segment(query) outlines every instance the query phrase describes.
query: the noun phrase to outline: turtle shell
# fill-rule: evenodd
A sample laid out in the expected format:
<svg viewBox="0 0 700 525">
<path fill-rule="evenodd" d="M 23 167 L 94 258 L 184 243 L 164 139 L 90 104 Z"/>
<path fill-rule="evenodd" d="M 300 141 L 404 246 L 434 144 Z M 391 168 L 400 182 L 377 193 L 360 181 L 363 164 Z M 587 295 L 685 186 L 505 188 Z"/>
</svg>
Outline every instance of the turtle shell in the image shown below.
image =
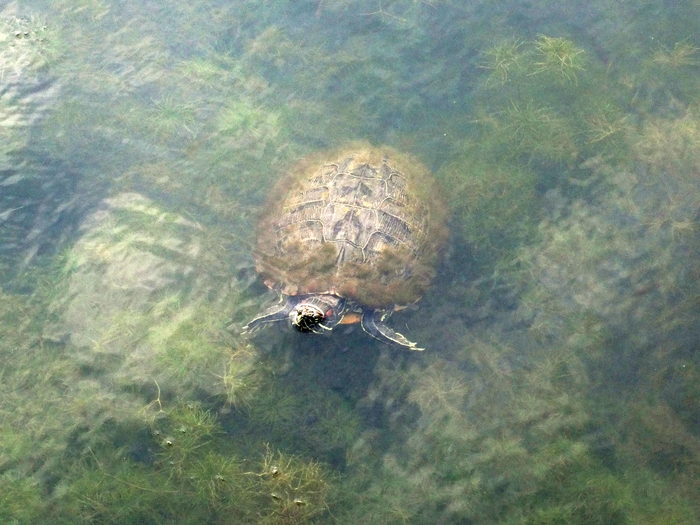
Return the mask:
<svg viewBox="0 0 700 525">
<path fill-rule="evenodd" d="M 341 149 L 319 153 L 298 163 L 276 185 L 259 225 L 255 267 L 267 285 L 284 294 L 333 294 L 355 301 L 364 307 L 391 309 L 411 304 L 422 296 L 433 278 L 440 251 L 447 238 L 446 207 L 437 193 L 436 184 L 428 168 L 411 156 L 387 147 L 373 147 L 366 143 L 353 143 Z"/>
</svg>

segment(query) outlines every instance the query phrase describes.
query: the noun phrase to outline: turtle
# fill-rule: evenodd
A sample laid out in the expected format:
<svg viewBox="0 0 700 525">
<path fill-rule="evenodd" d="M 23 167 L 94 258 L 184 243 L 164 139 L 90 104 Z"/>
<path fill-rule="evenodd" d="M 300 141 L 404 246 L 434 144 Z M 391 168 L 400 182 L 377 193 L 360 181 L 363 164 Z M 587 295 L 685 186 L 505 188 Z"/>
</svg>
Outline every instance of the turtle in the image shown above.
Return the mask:
<svg viewBox="0 0 700 525">
<path fill-rule="evenodd" d="M 444 245 L 447 239 L 446 208 L 430 170 L 414 157 L 387 146 L 373 146 L 366 142 L 353 142 L 337 149 L 320 152 L 299 162 L 286 173 L 275 186 L 258 224 L 255 263 L 257 273 L 268 287 L 281 295 L 280 302 L 263 311 L 243 328 L 243 334 L 251 334 L 271 324 L 286 321 L 298 331 L 308 333 L 327 333 L 339 325 L 359 322 L 363 330 L 375 338 L 392 346 L 412 350 L 424 350 L 384 323 L 392 313 L 418 301 L 431 284 Z"/>
</svg>

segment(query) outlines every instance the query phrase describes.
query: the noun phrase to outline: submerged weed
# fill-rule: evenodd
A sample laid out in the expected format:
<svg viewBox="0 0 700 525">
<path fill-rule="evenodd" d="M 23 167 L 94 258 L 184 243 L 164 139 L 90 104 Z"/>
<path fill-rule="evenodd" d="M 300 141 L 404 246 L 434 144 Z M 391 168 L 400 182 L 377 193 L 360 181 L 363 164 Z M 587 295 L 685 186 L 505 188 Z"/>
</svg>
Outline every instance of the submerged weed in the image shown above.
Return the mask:
<svg viewBox="0 0 700 525">
<path fill-rule="evenodd" d="M 511 100 L 508 106 L 499 113 L 487 116 L 479 121 L 491 127 L 497 139 L 504 144 L 509 146 L 510 151 L 515 155 L 538 156 L 550 161 L 566 161 L 575 158 L 578 152 L 568 121 L 550 107 L 537 105 L 532 99 L 524 103 L 516 100 Z"/>
<path fill-rule="evenodd" d="M 509 42 L 497 45 L 487 51 L 483 54 L 484 60 L 477 66 L 490 72 L 487 82 L 487 84 L 493 81 L 500 83 L 502 85 L 508 82 L 514 70 L 518 70 L 522 68 L 522 61 L 523 55 L 520 49 L 523 44 L 523 40 L 514 40 Z"/>
<path fill-rule="evenodd" d="M 261 495 L 266 495 L 273 504 L 268 515 L 264 517 L 262 523 L 303 523 L 315 516 L 324 513 L 328 508 L 327 499 L 330 489 L 322 465 L 312 460 L 307 460 L 280 452 L 275 452 L 267 445 L 259 472 L 249 472 L 259 479 Z"/>
<path fill-rule="evenodd" d="M 260 376 L 256 373 L 254 368 L 255 356 L 254 352 L 247 347 L 240 347 L 232 353 L 228 362 L 224 367 L 223 375 L 217 376 L 222 382 L 226 403 L 237 408 L 245 407 L 249 407 L 261 382 Z"/>
<path fill-rule="evenodd" d="M 248 477 L 244 475 L 241 462 L 234 458 L 226 457 L 216 453 L 208 452 L 201 457 L 192 462 L 191 466 L 188 470 L 188 479 L 192 486 L 198 500 L 207 501 L 211 507 L 218 511 L 226 512 L 232 505 L 237 506 L 241 502 L 251 500 L 255 493 Z"/>
<path fill-rule="evenodd" d="M 587 118 L 588 128 L 587 134 L 589 138 L 585 141 L 589 144 L 593 144 L 611 139 L 615 139 L 629 130 L 628 119 L 627 115 L 620 116 L 616 118 L 603 111 L 600 111 Z"/>
<path fill-rule="evenodd" d="M 683 67 L 699 65 L 700 61 L 697 56 L 700 48 L 691 45 L 686 42 L 677 42 L 671 50 L 664 48 L 655 52 L 652 58 L 653 62 L 659 65 L 668 67 L 672 69 L 679 69 Z"/>
<path fill-rule="evenodd" d="M 576 47 L 574 43 L 568 39 L 555 37 L 549 37 L 545 35 L 539 35 L 535 42 L 535 47 L 538 54 L 539 61 L 534 63 L 535 68 L 530 74 L 534 75 L 544 73 L 552 73 L 560 80 L 575 84 L 578 83 L 576 72 L 584 69 L 582 64 L 583 60 L 584 51 Z"/>
<path fill-rule="evenodd" d="M 177 97 L 170 95 L 164 96 L 154 101 L 152 108 L 148 111 L 149 116 L 146 120 L 147 125 L 153 132 L 157 136 L 164 138 L 171 137 L 184 131 L 190 138 L 196 138 L 197 134 L 196 125 L 196 110 L 195 105 L 181 101 L 182 97 Z"/>
<path fill-rule="evenodd" d="M 408 396 L 408 400 L 416 403 L 425 414 L 441 414 L 456 417 L 463 417 L 463 407 L 470 389 L 464 378 L 463 373 L 450 367 L 445 361 L 439 360 L 421 372 L 416 380 L 416 384 Z"/>
</svg>

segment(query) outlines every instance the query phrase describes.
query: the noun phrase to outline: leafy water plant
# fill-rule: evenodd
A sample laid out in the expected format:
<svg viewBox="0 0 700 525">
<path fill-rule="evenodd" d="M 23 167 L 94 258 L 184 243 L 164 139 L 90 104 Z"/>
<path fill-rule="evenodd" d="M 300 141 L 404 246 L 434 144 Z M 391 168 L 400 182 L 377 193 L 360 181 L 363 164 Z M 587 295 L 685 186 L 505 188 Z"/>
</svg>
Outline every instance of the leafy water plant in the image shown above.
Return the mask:
<svg viewBox="0 0 700 525">
<path fill-rule="evenodd" d="M 248 407 L 254 398 L 256 393 L 259 389 L 262 380 L 259 373 L 255 373 L 254 366 L 257 353 L 248 346 L 240 346 L 232 351 L 228 362 L 224 367 L 222 374 L 216 376 L 221 379 L 226 403 L 237 408 Z"/>
<path fill-rule="evenodd" d="M 448 366 L 446 362 L 438 360 L 420 374 L 407 398 L 409 402 L 416 403 L 423 414 L 436 414 L 440 417 L 463 417 L 463 407 L 470 389 L 464 376 L 457 370 Z"/>
<path fill-rule="evenodd" d="M 370 498 L 369 508 L 377 519 L 412 522 L 440 519 L 447 522 L 510 523 L 555 523 L 567 515 L 570 523 L 625 523 L 625 516 L 632 506 L 629 486 L 595 457 L 585 438 L 591 412 L 579 395 L 590 387 L 588 376 L 578 356 L 567 349 L 508 348 L 491 339 L 472 338 L 468 354 L 453 356 L 449 362 L 440 357 L 411 365 L 408 374 L 414 380 L 405 399 L 420 408 L 420 420 L 408 431 L 396 429 L 396 443 L 381 457 L 379 472 L 373 480 L 360 477 L 367 484 L 362 492 Z M 406 426 L 406 407 L 398 408 L 395 419 Z M 516 354 L 528 352 L 530 364 L 518 365 Z M 371 504 L 383 500 L 386 506 L 381 513 Z"/>
<path fill-rule="evenodd" d="M 246 410 L 249 418 L 249 426 L 246 432 L 247 437 L 257 436 L 261 439 L 267 439 L 282 446 L 329 461 L 346 448 L 356 439 L 361 429 L 361 419 L 349 403 L 336 393 L 327 391 L 313 375 L 296 371 L 292 374 L 280 376 L 268 369 L 264 375 L 253 400 Z"/>
<path fill-rule="evenodd" d="M 551 162 L 572 160 L 576 158 L 578 151 L 572 130 L 569 122 L 550 107 L 537 105 L 534 101 L 519 102 L 511 100 L 508 106 L 491 120 L 483 121 L 492 127 L 493 131 L 514 155 L 530 157 L 540 157 Z"/>
<path fill-rule="evenodd" d="M 196 402 L 181 403 L 167 411 L 163 411 L 163 404 L 160 398 L 160 389 L 158 389 L 158 398 L 147 405 L 145 413 L 150 424 L 153 436 L 159 443 L 169 464 L 176 465 L 189 461 L 190 454 L 212 438 L 215 433 L 220 431 L 216 418 L 212 412 L 204 409 Z"/>
<path fill-rule="evenodd" d="M 534 347 L 525 345 L 517 350 L 504 348 L 492 338 L 471 339 L 469 356 L 453 356 L 449 363 L 438 357 L 411 367 L 410 374 L 416 380 L 407 398 L 420 406 L 421 415 L 417 425 L 408 432 L 395 435 L 396 442 L 382 458 L 380 472 L 372 479 L 360 477 L 368 502 L 363 507 L 375 520 L 417 522 L 438 518 L 448 522 L 552 524 L 556 523 L 587 524 L 627 524 L 639 519 L 640 505 L 653 515 L 673 517 L 676 523 L 690 523 L 694 512 L 682 503 L 672 511 L 673 496 L 663 495 L 653 504 L 645 500 L 642 487 L 649 486 L 648 471 L 639 471 L 639 462 L 633 458 L 625 459 L 625 451 L 616 447 L 611 452 L 603 437 L 600 443 L 596 403 L 580 396 L 592 387 L 585 361 L 571 348 Z M 677 485 L 672 480 L 658 481 L 661 494 Z M 443 403 L 440 393 L 448 391 L 455 394 Z M 670 437 L 676 431 L 670 430 L 658 438 L 662 442 Z M 394 415 L 405 426 L 408 420 L 397 411 Z M 437 388 L 429 387 L 435 377 L 441 377 Z M 640 450 L 641 457 L 649 457 L 646 451 Z M 465 367 L 470 360 L 471 374 Z M 407 436 L 404 443 L 397 435 Z M 428 390 L 437 393 L 425 397 Z M 646 432 L 640 427 L 638 436 Z M 628 428 L 629 421 L 620 423 Z"/>
<path fill-rule="evenodd" d="M 700 163 L 697 158 L 700 153 L 700 118 L 694 105 L 683 109 L 680 115 L 670 118 L 650 118 L 646 119 L 634 146 L 635 154 L 661 177 L 669 177 L 681 181 L 687 177 L 690 183 L 700 171 Z M 686 189 L 690 190 L 691 183 Z"/>
<path fill-rule="evenodd" d="M 489 76 L 482 79 L 474 95 L 480 101 L 475 105 L 479 108 L 474 121 L 480 131 L 480 140 L 487 145 L 501 144 L 500 155 L 515 155 L 546 170 L 574 170 L 578 159 L 597 154 L 614 155 L 621 158 L 627 155 L 626 133 L 632 128 L 624 97 L 629 97 L 620 87 L 610 69 L 593 55 L 589 55 L 570 38 L 540 35 L 533 41 L 517 41 L 498 45 L 483 52 L 485 59 L 480 67 L 490 70 Z M 499 89 L 494 89 L 494 83 L 499 83 Z"/>
</svg>

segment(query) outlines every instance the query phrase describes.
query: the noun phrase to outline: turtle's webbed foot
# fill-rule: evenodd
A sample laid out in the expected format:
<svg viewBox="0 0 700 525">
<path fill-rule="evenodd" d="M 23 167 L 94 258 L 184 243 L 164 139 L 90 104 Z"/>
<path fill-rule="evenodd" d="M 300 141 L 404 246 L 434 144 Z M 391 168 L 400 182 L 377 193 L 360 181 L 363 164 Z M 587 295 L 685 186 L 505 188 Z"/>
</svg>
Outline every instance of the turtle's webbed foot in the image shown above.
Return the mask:
<svg viewBox="0 0 700 525">
<path fill-rule="evenodd" d="M 263 329 L 268 323 L 258 318 L 256 318 L 244 326 L 241 331 L 241 335 L 248 336 L 257 332 Z"/>
<path fill-rule="evenodd" d="M 385 319 L 389 316 L 390 312 L 375 310 L 365 310 L 361 320 L 361 325 L 364 331 L 373 337 L 387 344 L 405 349 L 417 351 L 423 351 L 424 349 L 417 346 L 415 342 L 409 341 L 406 337 L 392 329 L 384 323 Z"/>
</svg>

